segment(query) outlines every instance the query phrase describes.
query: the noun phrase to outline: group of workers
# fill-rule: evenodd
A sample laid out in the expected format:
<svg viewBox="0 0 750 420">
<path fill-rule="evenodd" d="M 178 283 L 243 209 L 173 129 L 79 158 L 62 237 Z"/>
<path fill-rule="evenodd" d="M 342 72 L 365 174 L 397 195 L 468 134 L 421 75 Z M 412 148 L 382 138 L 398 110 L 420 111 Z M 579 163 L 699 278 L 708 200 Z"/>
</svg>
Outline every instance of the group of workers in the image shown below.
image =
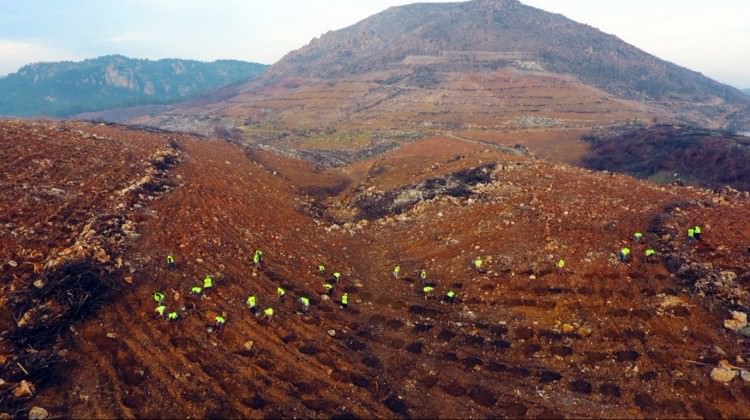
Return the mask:
<svg viewBox="0 0 750 420">
<path fill-rule="evenodd" d="M 157 304 L 155 312 L 159 317 L 172 321 L 176 321 L 181 317 L 177 311 L 168 311 L 165 301 L 166 296 L 163 292 L 157 291 L 152 295 Z M 262 316 L 262 320 L 270 324 L 274 315 L 274 310 L 271 306 L 264 308 L 261 314 L 258 308 L 258 297 L 252 293 L 246 300 L 247 307 L 254 316 Z M 214 287 L 214 278 L 210 275 L 206 275 L 201 284 L 192 285 L 189 295 L 198 300 L 202 299 L 208 291 Z M 340 272 L 334 272 L 324 284 L 325 294 L 331 297 L 333 293 L 334 285 L 338 284 L 342 276 Z M 261 250 L 256 250 L 252 259 L 254 267 L 262 270 L 265 266 L 264 255 Z M 300 313 L 304 314 L 309 311 L 311 302 L 309 297 L 304 295 L 299 297 L 297 301 L 300 306 Z M 216 315 L 213 326 L 216 330 L 221 331 L 226 323 L 225 315 Z M 168 270 L 173 271 L 177 268 L 174 256 L 168 254 L 166 258 Z M 348 293 L 342 293 L 340 300 L 341 309 L 347 309 L 349 305 L 349 298 Z M 280 303 L 284 302 L 286 294 L 285 288 L 279 284 L 276 290 Z M 325 268 L 321 263 L 318 268 L 320 274 L 325 275 Z M 195 308 L 195 302 L 192 307 Z"/>
<path fill-rule="evenodd" d="M 425 299 L 432 299 L 435 288 L 437 285 L 435 282 L 428 279 L 428 275 L 426 269 L 419 270 L 420 282 L 423 294 Z M 457 295 L 455 291 L 449 289 L 444 296 L 442 301 L 448 303 L 455 303 L 456 301 Z M 480 256 L 471 261 L 475 268 L 479 271 L 484 263 Z M 400 264 L 396 264 L 393 269 L 392 274 L 395 279 L 400 279 L 401 268 Z"/>
<path fill-rule="evenodd" d="M 699 225 L 695 225 L 687 230 L 687 241 L 691 244 L 696 241 L 701 241 L 701 228 Z M 620 261 L 624 263 L 630 261 L 631 255 L 631 251 L 629 247 L 624 247 L 620 250 L 619 257 Z M 644 251 L 645 260 L 648 262 L 653 262 L 657 252 L 651 247 L 647 247 Z M 635 243 L 639 243 L 643 241 L 644 235 L 640 232 L 635 232 L 633 238 Z"/>
<path fill-rule="evenodd" d="M 327 277 L 325 264 L 318 264 L 318 274 L 324 277 L 323 292 L 329 299 L 333 297 L 336 287 L 341 282 L 342 274 L 336 270 Z M 177 311 L 169 311 L 165 302 L 165 296 L 164 292 L 157 291 L 152 295 L 157 304 L 155 311 L 159 316 L 170 321 L 176 321 L 181 317 Z M 270 324 L 274 315 L 274 310 L 272 306 L 267 307 L 260 313 L 258 307 L 258 297 L 252 293 L 246 300 L 247 307 L 255 317 L 262 315 L 262 319 Z M 437 284 L 429 279 L 426 269 L 418 270 L 423 294 L 426 300 L 432 298 Z M 214 286 L 214 278 L 210 275 L 206 275 L 201 285 L 193 285 L 189 294 L 195 298 L 200 299 Z M 701 228 L 698 224 L 687 230 L 687 239 L 689 244 L 701 240 Z M 265 269 L 264 255 L 261 250 L 256 250 L 252 257 L 253 265 L 258 269 Z M 310 297 L 303 295 L 298 298 L 297 302 L 300 306 L 299 312 L 303 314 L 308 312 L 310 308 Z M 631 250 L 628 246 L 621 248 L 619 258 L 622 264 L 631 260 Z M 457 298 L 455 290 L 448 290 L 441 301 L 448 303 L 455 303 Z M 477 272 L 482 273 L 484 261 L 480 256 L 472 259 L 471 264 Z M 656 255 L 656 251 L 651 247 L 646 247 L 644 251 L 645 261 L 652 262 Z M 223 315 L 216 315 L 213 326 L 221 330 L 227 321 Z M 173 271 L 177 268 L 175 259 L 171 254 L 166 257 L 168 270 Z M 345 291 L 340 298 L 340 305 L 342 309 L 347 309 L 349 305 L 349 296 Z M 284 287 L 280 285 L 276 288 L 280 304 L 284 302 L 286 294 Z M 393 267 L 392 275 L 395 279 L 399 279 L 401 274 L 401 267 L 399 263 Z M 566 262 L 561 257 L 555 265 L 561 273 L 565 272 Z M 643 232 L 635 232 L 633 236 L 634 243 L 638 244 L 644 240 Z"/>
</svg>

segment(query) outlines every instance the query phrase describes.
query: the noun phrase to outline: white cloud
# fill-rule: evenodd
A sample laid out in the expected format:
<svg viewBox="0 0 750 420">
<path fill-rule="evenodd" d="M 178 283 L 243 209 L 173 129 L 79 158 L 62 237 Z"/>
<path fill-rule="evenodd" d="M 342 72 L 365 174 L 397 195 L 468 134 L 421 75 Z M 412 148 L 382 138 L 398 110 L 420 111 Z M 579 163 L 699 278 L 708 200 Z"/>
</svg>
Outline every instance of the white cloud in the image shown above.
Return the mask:
<svg viewBox="0 0 750 420">
<path fill-rule="evenodd" d="M 0 39 L 0 57 L 3 57 L 0 61 L 0 75 L 4 75 L 15 72 L 24 65 L 35 62 L 46 61 L 75 60 L 81 58 L 65 51 L 59 50 L 41 45 L 25 42 Z"/>
</svg>

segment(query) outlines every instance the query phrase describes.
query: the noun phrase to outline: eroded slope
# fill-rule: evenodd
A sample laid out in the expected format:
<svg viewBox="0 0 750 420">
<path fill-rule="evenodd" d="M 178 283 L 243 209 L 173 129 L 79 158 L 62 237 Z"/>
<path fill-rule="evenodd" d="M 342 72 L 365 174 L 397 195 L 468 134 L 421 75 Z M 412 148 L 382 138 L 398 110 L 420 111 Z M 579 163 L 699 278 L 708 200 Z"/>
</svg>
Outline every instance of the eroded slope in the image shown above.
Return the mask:
<svg viewBox="0 0 750 420">
<path fill-rule="evenodd" d="M 743 337 L 722 327 L 728 309 L 749 310 L 746 296 L 749 207 L 743 197 L 719 195 L 692 188 L 660 187 L 623 176 L 594 173 L 449 138 L 429 138 L 339 171 L 325 171 L 304 162 L 207 139 L 180 138 L 178 144 L 180 163 L 167 172 L 174 185 L 168 193 L 143 202 L 142 217 L 131 216 L 135 235 L 129 240 L 118 298 L 63 334 L 67 357 L 74 362 L 53 387 L 41 387 L 32 402 L 57 415 L 96 417 L 501 417 L 696 417 L 741 416 L 749 410 L 750 388 L 737 379 L 726 385 L 711 380 L 710 371 L 722 358 L 742 368 L 748 355 Z M 361 218 L 361 196 L 421 197 Z M 344 274 L 332 301 L 324 298 L 318 263 Z M 270 326 L 260 322 L 245 308 L 249 293 L 257 294 L 261 307 L 272 305 L 277 312 Z M 182 317 L 172 324 L 155 315 L 152 292 L 165 291 L 167 306 Z M 215 277 L 215 287 L 200 301 L 187 294 L 208 273 Z M 416 272 L 426 268 L 436 295 L 425 299 Z M 704 226 L 703 241 L 687 244 L 683 232 L 694 223 Z M 267 255 L 265 270 L 253 269 L 250 258 L 257 247 Z M 615 253 L 626 244 L 633 249 L 634 261 L 619 264 Z M 218 313 L 228 320 L 222 334 L 207 331 Z M 312 299 L 308 315 L 295 314 L 301 294 Z M 647 263 L 641 256 L 647 245 L 656 248 L 659 258 Z M 149 146 L 168 145 L 168 135 L 150 135 Z M 337 303 L 343 291 L 350 293 L 350 308 L 344 312 Z M 471 268 L 469 261 L 480 255 L 486 260 L 481 273 Z M 177 257 L 177 269 L 169 272 L 163 258 L 169 253 Z M 459 294 L 455 305 L 440 302 L 449 289 Z M 287 289 L 287 301 L 279 302 L 275 290 L 280 284 Z M 636 229 L 646 233 L 643 243 L 633 244 L 631 238 Z M 559 257 L 568 261 L 565 273 L 554 268 Z M 397 262 L 403 267 L 400 280 L 390 273 Z"/>
</svg>

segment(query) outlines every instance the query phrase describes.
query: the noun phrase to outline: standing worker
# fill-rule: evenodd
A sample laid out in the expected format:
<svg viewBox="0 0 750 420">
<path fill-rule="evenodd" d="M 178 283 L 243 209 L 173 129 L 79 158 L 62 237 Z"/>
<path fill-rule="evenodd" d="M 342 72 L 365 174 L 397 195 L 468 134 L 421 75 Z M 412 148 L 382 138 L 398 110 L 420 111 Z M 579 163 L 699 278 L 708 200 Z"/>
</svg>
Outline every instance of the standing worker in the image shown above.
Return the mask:
<svg viewBox="0 0 750 420">
<path fill-rule="evenodd" d="M 425 299 L 429 299 L 429 298 L 434 290 L 434 287 L 429 285 L 427 285 L 423 287 L 423 291 Z"/>
<path fill-rule="evenodd" d="M 635 232 L 634 235 L 634 241 L 636 242 L 640 242 L 642 240 L 643 236 L 644 235 L 640 232 Z"/>
<path fill-rule="evenodd" d="M 631 251 L 629 248 L 625 247 L 621 249 L 619 256 L 620 257 L 620 261 L 624 263 L 629 260 L 630 253 Z"/>
<path fill-rule="evenodd" d="M 155 311 L 160 317 L 164 318 L 166 309 L 166 306 L 160 303 L 155 309 Z"/>
<path fill-rule="evenodd" d="M 424 285 L 428 283 L 428 279 L 427 281 L 428 276 L 426 270 L 424 269 L 423 268 L 420 272 L 420 276 L 421 284 Z"/>
<path fill-rule="evenodd" d="M 693 243 L 695 239 L 695 231 L 694 227 L 692 227 L 688 229 L 687 234 L 688 239 L 688 243 Z"/>
<path fill-rule="evenodd" d="M 284 288 L 280 286 L 278 286 L 277 289 L 277 294 L 279 298 L 279 300 L 283 302 L 286 292 Z"/>
<path fill-rule="evenodd" d="M 176 265 L 174 257 L 171 255 L 167 255 L 166 259 L 167 261 L 168 268 L 171 272 L 172 271 L 176 269 Z"/>
<path fill-rule="evenodd" d="M 155 300 L 159 305 L 163 304 L 163 302 L 165 298 L 165 294 L 159 291 L 158 291 L 153 294 L 154 301 Z"/>
<path fill-rule="evenodd" d="M 167 319 L 170 321 L 177 321 L 179 317 L 178 313 L 175 311 L 169 312 Z"/>
<path fill-rule="evenodd" d="M 697 225 L 693 227 L 694 232 L 694 236 L 696 240 L 700 241 L 701 239 L 701 227 L 698 225 Z"/>
<path fill-rule="evenodd" d="M 247 299 L 247 305 L 253 315 L 257 315 L 256 296 L 254 295 L 250 295 Z"/>
<path fill-rule="evenodd" d="M 342 309 L 347 309 L 348 307 L 349 302 L 348 301 L 348 293 L 343 293 L 342 297 L 341 298 L 341 305 Z"/>
<path fill-rule="evenodd" d="M 253 262 L 256 268 L 261 269 L 263 268 L 264 262 L 264 258 L 263 253 L 260 249 L 256 250 L 253 256 Z"/>
<path fill-rule="evenodd" d="M 654 258 L 656 253 L 654 249 L 653 248 L 649 248 L 645 250 L 645 257 L 647 261 L 652 262 Z"/>
<path fill-rule="evenodd" d="M 323 276 L 325 276 L 325 270 L 326 270 L 324 265 L 323 264 L 319 264 L 318 267 L 318 273 Z"/>
<path fill-rule="evenodd" d="M 393 272 L 392 273 L 395 279 L 398 279 L 400 274 L 400 264 L 398 264 L 393 268 Z"/>
<path fill-rule="evenodd" d="M 332 279 L 334 284 L 338 284 L 338 281 L 339 283 L 341 277 L 341 273 L 339 272 L 336 272 L 332 273 Z"/>
</svg>

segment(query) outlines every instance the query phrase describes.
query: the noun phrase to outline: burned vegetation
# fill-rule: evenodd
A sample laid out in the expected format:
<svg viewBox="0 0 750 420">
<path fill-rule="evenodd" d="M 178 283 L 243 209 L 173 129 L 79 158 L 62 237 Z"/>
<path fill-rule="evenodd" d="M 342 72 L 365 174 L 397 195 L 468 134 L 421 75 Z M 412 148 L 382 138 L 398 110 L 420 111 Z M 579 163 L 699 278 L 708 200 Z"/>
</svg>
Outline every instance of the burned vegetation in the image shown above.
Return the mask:
<svg viewBox="0 0 750 420">
<path fill-rule="evenodd" d="M 445 196 L 465 198 L 474 194 L 473 189 L 476 185 L 492 181 L 492 172 L 497 166 L 493 163 L 458 171 L 444 176 L 431 178 L 421 182 L 404 186 L 398 189 L 384 192 L 372 192 L 368 191 L 360 194 L 355 200 L 355 205 L 358 209 L 357 219 L 375 220 L 387 216 L 401 213 L 411 208 L 421 201 L 430 200 L 439 196 Z"/>
<path fill-rule="evenodd" d="M 662 183 L 688 184 L 710 188 L 719 188 L 727 185 L 745 191 L 750 191 L 750 138 L 725 131 L 703 129 L 686 126 L 664 125 L 640 128 L 611 135 L 591 136 L 584 138 L 591 144 L 591 151 L 582 161 L 584 166 L 593 169 L 626 173 L 642 179 L 649 179 Z"/>
</svg>

